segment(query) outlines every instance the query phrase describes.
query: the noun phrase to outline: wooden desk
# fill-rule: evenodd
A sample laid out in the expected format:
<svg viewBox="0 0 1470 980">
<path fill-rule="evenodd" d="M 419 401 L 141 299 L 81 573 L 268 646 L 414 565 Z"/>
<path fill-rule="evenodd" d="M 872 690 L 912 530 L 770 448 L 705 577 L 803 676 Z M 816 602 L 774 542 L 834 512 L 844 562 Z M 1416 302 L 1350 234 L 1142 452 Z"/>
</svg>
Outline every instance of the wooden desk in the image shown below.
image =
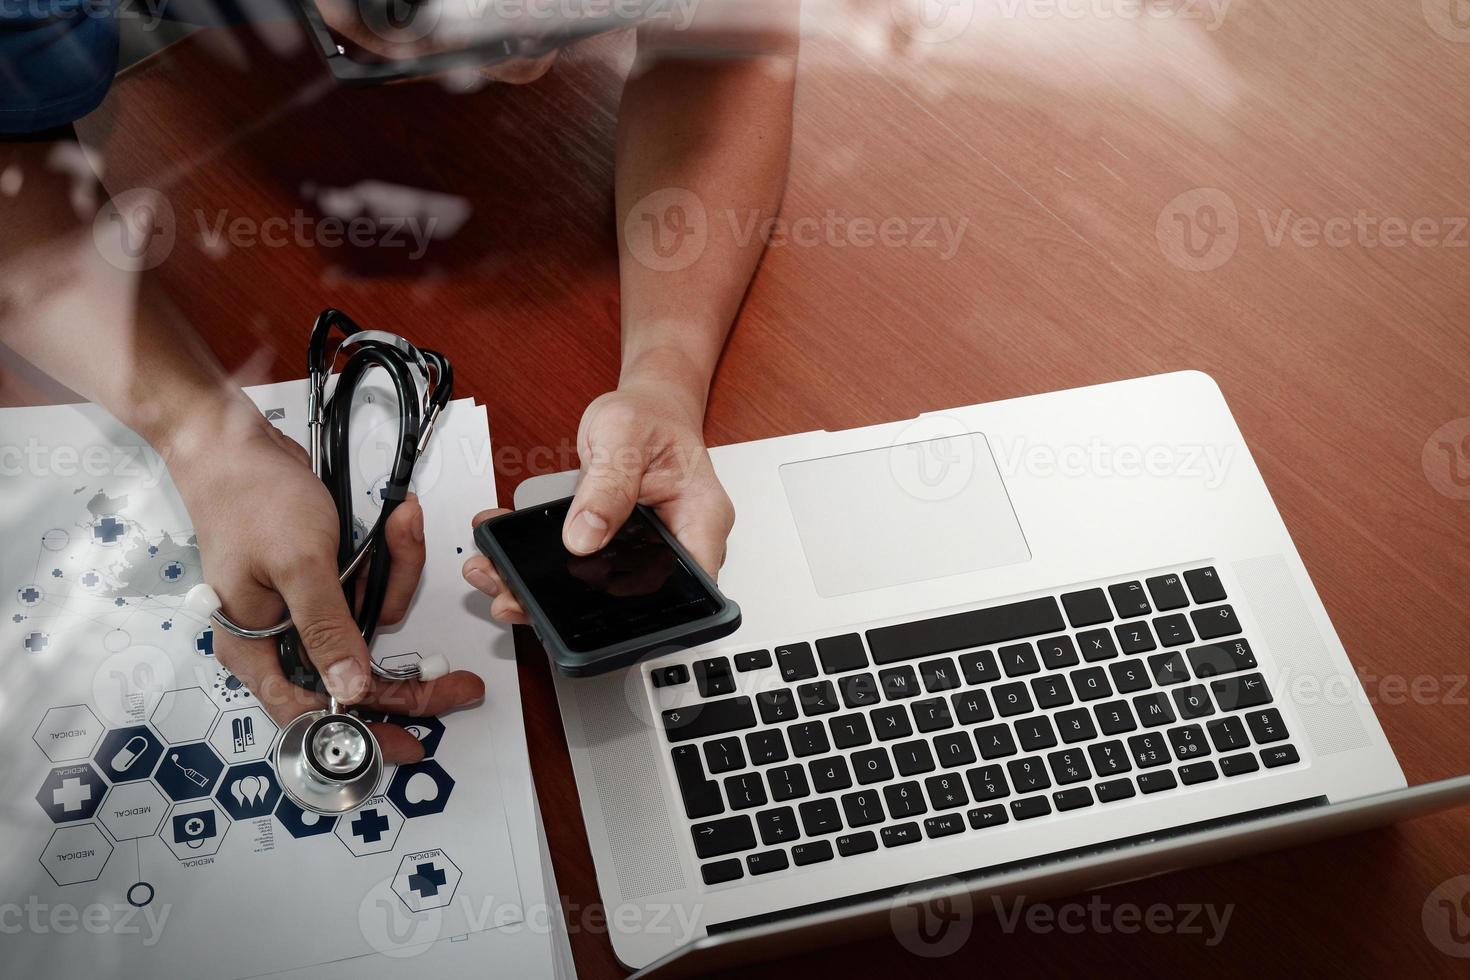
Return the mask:
<svg viewBox="0 0 1470 980">
<path fill-rule="evenodd" d="M 1361 9 L 1322 0 L 1238 2 L 1217 26 L 1183 14 L 1145 18 L 981 13 L 960 40 L 905 44 L 880 2 L 856 4 L 877 30 L 843 32 L 813 15 L 804 49 L 786 218 L 899 218 L 910 235 L 902 246 L 860 246 L 851 238 L 772 248 L 758 274 L 711 396 L 707 432 L 713 444 L 909 417 L 920 411 L 1185 368 L 1202 368 L 1218 378 L 1412 783 L 1470 770 L 1470 502 L 1448 496 L 1451 459 L 1427 443 L 1441 425 L 1470 415 L 1470 250 L 1462 216 L 1470 212 L 1470 46 L 1434 31 L 1416 2 Z M 108 188 L 160 187 L 174 206 L 179 242 L 161 270 L 178 301 L 245 383 L 299 376 L 304 329 L 326 302 L 434 342 L 454 356 L 460 388 L 490 405 L 500 500 L 526 475 L 568 466 L 580 409 L 616 379 L 618 304 L 610 170 L 616 107 L 627 37 L 588 43 L 537 85 L 451 96 L 435 83 L 350 92 L 333 87 L 304 46 L 277 53 L 248 33 L 205 33 L 132 70 L 82 130 L 105 153 Z M 1436 884 L 1470 871 L 1470 814 L 1461 811 L 1332 843 L 1111 889 L 1109 903 L 1234 904 L 1224 943 L 1209 949 L 1200 935 L 1008 934 L 987 916 L 962 954 L 937 960 L 915 957 L 888 938 L 779 963 L 770 975 L 970 976 L 1016 972 L 1089 975 L 1464 972 L 1426 939 L 1420 911 Z M 320 215 L 308 191 L 372 178 L 460 196 L 474 209 L 466 226 L 413 263 L 399 249 L 308 246 L 203 248 L 200 235 L 223 220 Z M 572 910 L 573 948 L 583 977 L 619 975 L 609 944 L 584 911 L 598 899 L 545 663 L 527 657 L 521 679 L 558 880 Z M 1210 220 L 1195 204 L 1228 201 L 1238 218 L 1233 254 L 1211 271 L 1190 271 L 1229 252 L 1228 231 L 1213 253 L 1197 222 L 1194 259 L 1182 247 L 1171 200 L 1206 187 L 1177 208 L 1186 222 Z M 922 218 L 968 223 L 952 256 L 916 241 Z M 1295 216 L 1350 225 L 1362 212 L 1378 237 L 1335 223 L 1336 243 L 1314 244 Z M 1383 245 L 1388 219 L 1428 219 L 1419 244 Z M 1067 10 L 1127 11 L 1099 0 Z"/>
</svg>

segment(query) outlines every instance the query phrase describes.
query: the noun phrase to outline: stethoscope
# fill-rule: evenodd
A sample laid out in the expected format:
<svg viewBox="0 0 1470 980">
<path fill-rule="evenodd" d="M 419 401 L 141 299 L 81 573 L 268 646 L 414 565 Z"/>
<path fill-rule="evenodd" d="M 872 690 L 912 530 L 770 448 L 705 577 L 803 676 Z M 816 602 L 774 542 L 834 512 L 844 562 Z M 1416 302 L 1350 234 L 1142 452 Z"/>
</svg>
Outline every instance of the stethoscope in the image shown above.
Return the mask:
<svg viewBox="0 0 1470 980">
<path fill-rule="evenodd" d="M 367 575 L 354 617 L 365 641 L 371 645 L 383 604 L 390 565 L 389 549 L 381 546 L 387 520 L 406 495 L 416 462 L 426 449 L 438 417 L 452 396 L 453 369 L 443 354 L 416 347 L 397 334 L 360 328 L 343 312 L 328 308 L 315 319 L 308 346 L 308 449 L 313 472 L 324 482 L 336 505 L 339 518 L 339 580 L 349 605 L 353 607 L 359 572 Z M 185 609 L 244 639 L 276 638 L 283 673 L 299 686 L 329 695 L 328 707 L 297 716 L 282 731 L 274 749 L 274 765 L 284 794 L 301 808 L 325 815 L 346 813 L 374 794 L 383 772 L 382 750 L 369 728 L 326 691 L 320 677 L 306 657 L 290 616 L 271 626 L 256 630 L 237 624 L 222 612 L 220 596 L 208 584 L 199 584 L 186 596 Z M 398 439 L 376 522 L 355 548 L 348 436 L 353 394 L 371 368 L 384 369 L 394 386 L 398 408 Z M 432 680 L 449 672 L 445 657 L 434 654 L 409 665 L 386 667 L 372 660 L 372 674 L 389 681 Z M 327 357 L 327 339 L 335 327 L 344 337 Z M 329 395 L 328 383 L 345 351 L 347 355 Z"/>
</svg>

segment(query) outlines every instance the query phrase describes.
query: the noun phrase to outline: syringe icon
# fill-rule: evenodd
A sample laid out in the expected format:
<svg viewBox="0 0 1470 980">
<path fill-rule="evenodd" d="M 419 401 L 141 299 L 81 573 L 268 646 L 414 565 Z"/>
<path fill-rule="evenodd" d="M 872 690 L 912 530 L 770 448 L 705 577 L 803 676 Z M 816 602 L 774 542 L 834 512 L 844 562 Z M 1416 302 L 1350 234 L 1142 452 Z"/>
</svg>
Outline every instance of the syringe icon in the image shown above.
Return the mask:
<svg viewBox="0 0 1470 980">
<path fill-rule="evenodd" d="M 170 760 L 182 771 L 186 778 L 201 788 L 207 787 L 209 780 L 201 773 L 191 767 L 187 767 L 179 762 L 179 758 L 177 753 L 171 753 Z"/>
</svg>

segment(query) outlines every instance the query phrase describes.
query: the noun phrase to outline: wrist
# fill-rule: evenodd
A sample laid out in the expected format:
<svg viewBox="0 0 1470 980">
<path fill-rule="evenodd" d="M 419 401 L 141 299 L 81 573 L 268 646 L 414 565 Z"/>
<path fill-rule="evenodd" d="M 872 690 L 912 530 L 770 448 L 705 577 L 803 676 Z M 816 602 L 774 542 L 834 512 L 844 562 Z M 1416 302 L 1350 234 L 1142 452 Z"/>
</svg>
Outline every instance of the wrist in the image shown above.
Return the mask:
<svg viewBox="0 0 1470 980">
<path fill-rule="evenodd" d="M 707 366 L 675 346 L 652 346 L 635 351 L 625 350 L 618 383 L 619 390 L 635 390 L 656 392 L 659 397 L 670 401 L 698 427 L 702 425 L 708 395 L 712 366 Z"/>
<path fill-rule="evenodd" d="M 251 402 L 240 393 L 224 392 L 178 403 L 188 405 L 187 411 L 154 412 L 157 421 L 139 430 L 167 464 L 176 483 L 182 490 L 192 474 L 201 468 L 201 464 L 222 453 L 235 452 L 247 441 L 268 435 L 264 430 L 269 424 Z"/>
</svg>

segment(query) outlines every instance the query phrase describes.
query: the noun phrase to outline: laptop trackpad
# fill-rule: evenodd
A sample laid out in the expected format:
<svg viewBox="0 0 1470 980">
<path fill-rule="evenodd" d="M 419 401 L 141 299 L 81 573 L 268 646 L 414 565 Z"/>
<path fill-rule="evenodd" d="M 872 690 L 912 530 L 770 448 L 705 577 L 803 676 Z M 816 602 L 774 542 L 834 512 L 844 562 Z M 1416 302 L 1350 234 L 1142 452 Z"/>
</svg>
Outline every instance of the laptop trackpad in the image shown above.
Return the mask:
<svg viewBox="0 0 1470 980">
<path fill-rule="evenodd" d="M 817 592 L 828 598 L 1027 561 L 1031 555 L 984 434 L 970 433 L 781 465 L 780 473 Z"/>
</svg>

